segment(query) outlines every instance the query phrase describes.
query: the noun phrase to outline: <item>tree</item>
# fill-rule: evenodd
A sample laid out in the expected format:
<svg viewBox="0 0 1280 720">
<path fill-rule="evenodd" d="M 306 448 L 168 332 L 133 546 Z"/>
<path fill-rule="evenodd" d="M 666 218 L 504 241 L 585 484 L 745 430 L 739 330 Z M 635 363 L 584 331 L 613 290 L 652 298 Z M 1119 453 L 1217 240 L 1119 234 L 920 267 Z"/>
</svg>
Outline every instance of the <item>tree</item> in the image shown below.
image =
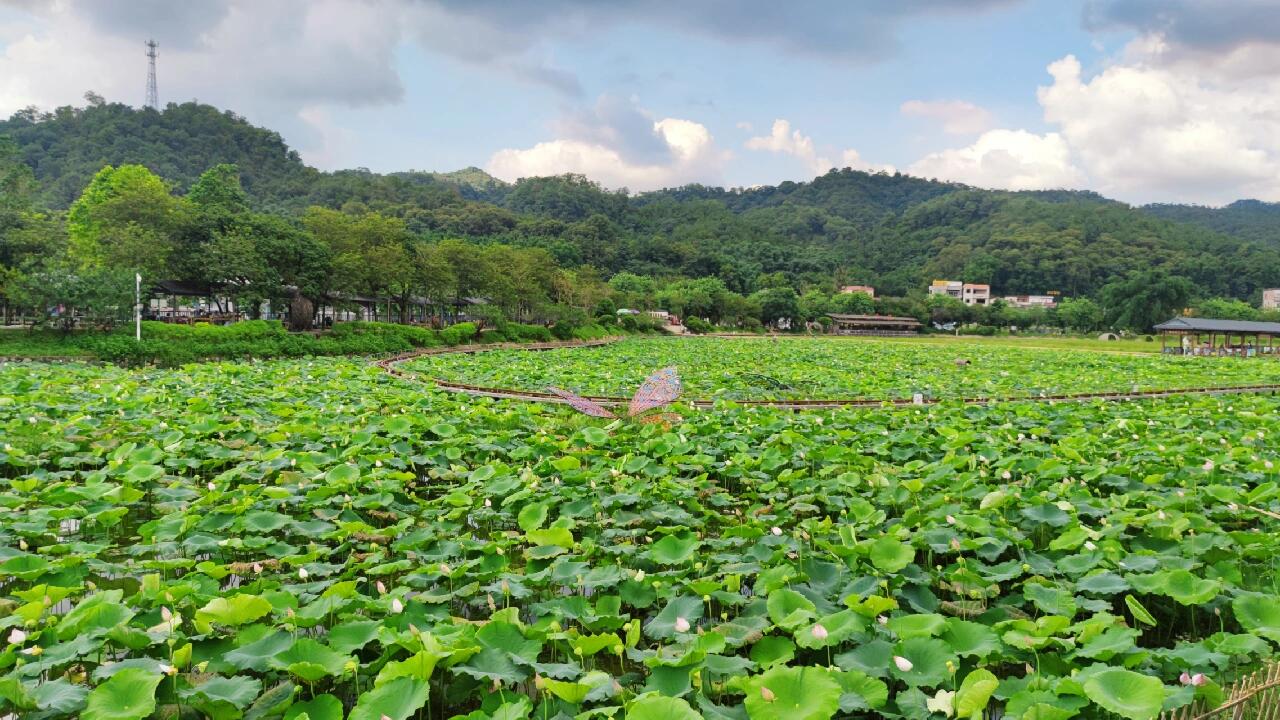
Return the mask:
<svg viewBox="0 0 1280 720">
<path fill-rule="evenodd" d="M 1104 314 L 1101 308 L 1094 302 L 1087 298 L 1067 298 L 1058 303 L 1056 310 L 1058 321 L 1064 327 L 1078 332 L 1085 333 L 1096 330 L 1101 326 L 1104 319 Z"/>
<path fill-rule="evenodd" d="M 845 314 L 871 314 L 875 312 L 875 302 L 869 294 L 861 292 L 840 293 L 831 297 L 829 305 L 831 312 Z"/>
<path fill-rule="evenodd" d="M 835 299 L 827 293 L 817 289 L 811 289 L 799 297 L 798 308 L 800 318 L 807 322 L 812 322 L 832 311 Z"/>
<path fill-rule="evenodd" d="M 1162 270 L 1131 272 L 1126 278 L 1106 285 L 1100 294 L 1105 320 L 1110 327 L 1131 329 L 1140 332 L 1146 332 L 1154 325 L 1177 315 L 1185 308 L 1194 289 L 1192 282 L 1185 277 L 1173 276 Z"/>
<path fill-rule="evenodd" d="M 264 216 L 257 219 L 253 230 L 257 252 L 273 271 L 275 280 L 272 300 L 288 303 L 290 317 L 289 327 L 294 330 L 306 330 L 312 328 L 315 304 L 329 292 L 332 269 L 332 256 L 328 248 L 308 233 L 278 217 Z"/>
<path fill-rule="evenodd" d="M 77 266 L 85 268 L 106 267 L 140 271 L 154 279 L 165 274 L 172 249 L 174 232 L 182 221 L 183 205 L 169 193 L 162 180 L 148 169 L 139 165 L 123 165 L 118 168 L 107 166 L 100 170 L 68 212 L 67 223 L 71 258 Z"/>
<path fill-rule="evenodd" d="M 798 298 L 794 290 L 789 287 L 774 287 L 757 292 L 750 297 L 759 303 L 760 309 L 759 319 L 764 324 L 770 326 L 777 326 L 791 321 L 799 316 Z"/>
<path fill-rule="evenodd" d="M 1244 320 L 1258 320 L 1261 313 L 1258 309 L 1242 301 L 1222 298 L 1211 298 L 1195 303 L 1194 314 L 1200 317 L 1221 319 Z"/>
</svg>

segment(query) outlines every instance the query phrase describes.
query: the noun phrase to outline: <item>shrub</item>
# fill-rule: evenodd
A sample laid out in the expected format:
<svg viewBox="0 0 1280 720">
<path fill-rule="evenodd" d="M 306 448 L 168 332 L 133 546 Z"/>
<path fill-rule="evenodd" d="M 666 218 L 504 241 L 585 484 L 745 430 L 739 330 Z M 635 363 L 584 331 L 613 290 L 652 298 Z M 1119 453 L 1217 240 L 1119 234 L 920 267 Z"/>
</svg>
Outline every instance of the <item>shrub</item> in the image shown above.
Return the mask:
<svg viewBox="0 0 1280 720">
<path fill-rule="evenodd" d="M 452 325 L 439 332 L 440 339 L 447 345 L 458 345 L 469 341 L 475 337 L 477 333 L 477 329 L 474 323 L 464 322 Z"/>
<path fill-rule="evenodd" d="M 696 316 L 691 316 L 685 319 L 685 326 L 691 333 L 700 334 L 711 332 L 714 328 L 710 323 Z"/>
</svg>

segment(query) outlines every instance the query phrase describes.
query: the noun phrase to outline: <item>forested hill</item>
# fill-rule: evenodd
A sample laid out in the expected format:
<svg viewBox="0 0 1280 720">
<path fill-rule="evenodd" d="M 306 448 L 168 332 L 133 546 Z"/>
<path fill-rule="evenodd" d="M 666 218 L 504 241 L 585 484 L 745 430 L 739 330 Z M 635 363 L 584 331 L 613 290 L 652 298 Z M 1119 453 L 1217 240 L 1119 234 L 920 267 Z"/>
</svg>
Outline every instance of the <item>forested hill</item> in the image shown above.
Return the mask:
<svg viewBox="0 0 1280 720">
<path fill-rule="evenodd" d="M 564 266 L 592 265 L 607 275 L 623 270 L 658 277 L 720 277 L 728 288 L 743 294 L 784 282 L 797 288 L 866 282 L 889 296 L 918 292 L 935 276 L 991 284 L 998 294 L 1059 292 L 1087 296 L 1134 270 L 1161 269 L 1194 281 L 1198 294 L 1256 300 L 1260 288 L 1280 286 L 1280 212 L 1272 205 L 1240 203 L 1221 210 L 1161 205 L 1136 209 L 1089 192 L 1051 191 L 1009 193 L 892 174 L 834 170 L 809 182 L 730 190 L 695 185 L 635 195 L 605 189 L 579 176 L 530 178 L 508 185 L 473 167 L 452 173 L 404 172 L 381 175 L 363 169 L 325 173 L 306 166 L 277 133 L 253 126 L 235 114 L 195 103 L 168 106 L 163 112 L 95 101 L 84 108 L 61 108 L 49 114 L 22 112 L 0 123 L 0 135 L 9 135 L 38 180 L 40 204 L 53 209 L 67 208 L 104 164 L 142 163 L 183 194 L 203 171 L 219 163 L 235 163 L 252 204 L 261 210 L 295 216 L 315 205 L 357 213 L 375 211 L 402 219 L 410 231 L 428 240 L 450 237 L 546 248 Z"/>
<path fill-rule="evenodd" d="M 1280 203 L 1269 203 L 1256 200 L 1240 200 L 1220 208 L 1216 208 L 1194 205 L 1160 204 L 1144 206 L 1143 210 L 1155 216 L 1174 221 L 1191 223 L 1242 239 L 1280 247 Z"/>
</svg>

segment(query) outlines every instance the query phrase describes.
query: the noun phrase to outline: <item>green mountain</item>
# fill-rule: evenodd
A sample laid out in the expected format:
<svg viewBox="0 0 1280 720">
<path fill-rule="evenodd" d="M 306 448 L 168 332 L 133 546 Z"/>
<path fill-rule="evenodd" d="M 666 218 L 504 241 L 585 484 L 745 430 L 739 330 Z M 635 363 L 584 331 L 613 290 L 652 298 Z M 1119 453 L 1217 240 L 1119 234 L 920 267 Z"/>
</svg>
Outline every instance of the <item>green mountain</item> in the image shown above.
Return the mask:
<svg viewBox="0 0 1280 720">
<path fill-rule="evenodd" d="M 1256 200 L 1240 200 L 1220 208 L 1214 208 L 1195 205 L 1159 204 L 1143 206 L 1142 210 L 1152 215 L 1174 221 L 1194 224 L 1241 239 L 1280 247 L 1280 203 L 1269 203 Z"/>
<path fill-rule="evenodd" d="M 1194 281 L 1198 294 L 1255 299 L 1261 287 L 1280 286 L 1280 206 L 1246 201 L 1219 210 L 1181 206 L 1130 207 L 1089 192 L 1054 191 L 1016 192 L 991 191 L 903 175 L 834 170 L 812 180 L 739 190 L 693 185 L 634 195 L 608 190 L 582 176 L 528 178 L 509 185 L 474 167 L 446 173 L 416 171 L 380 174 L 361 169 L 325 173 L 306 166 L 276 132 L 254 126 L 233 113 L 194 103 L 171 105 L 161 112 L 98 102 L 84 108 L 60 108 L 48 114 L 24 111 L 0 123 L 0 135 L 9 135 L 39 182 L 39 203 L 54 209 L 67 208 L 104 164 L 138 163 L 151 168 L 182 194 L 204 170 L 218 163 L 235 163 L 252 204 L 258 209 L 294 216 L 313 205 L 349 211 L 374 210 L 403 219 L 411 231 L 428 238 L 452 237 L 546 248 L 563 266 L 592 265 L 608 275 L 622 270 L 655 276 L 720 277 L 730 289 L 745 293 L 781 280 L 797 287 L 866 281 L 883 294 L 918 292 L 935 276 L 991 284 L 998 295 L 1058 290 L 1068 295 L 1094 295 L 1103 285 L 1134 270 L 1158 268 Z"/>
</svg>

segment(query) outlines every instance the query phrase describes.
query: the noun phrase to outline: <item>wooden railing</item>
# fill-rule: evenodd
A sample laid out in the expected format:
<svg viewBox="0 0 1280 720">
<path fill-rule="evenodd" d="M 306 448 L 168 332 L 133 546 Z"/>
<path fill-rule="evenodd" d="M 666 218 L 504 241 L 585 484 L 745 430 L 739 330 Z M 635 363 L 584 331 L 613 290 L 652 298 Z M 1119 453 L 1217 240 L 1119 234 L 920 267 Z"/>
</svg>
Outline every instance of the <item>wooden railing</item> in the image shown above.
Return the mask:
<svg viewBox="0 0 1280 720">
<path fill-rule="evenodd" d="M 1225 690 L 1226 701 L 1214 707 L 1207 707 L 1202 701 L 1160 714 L 1160 720 L 1280 720 L 1280 663 L 1273 664 L 1242 678 Z"/>
</svg>

